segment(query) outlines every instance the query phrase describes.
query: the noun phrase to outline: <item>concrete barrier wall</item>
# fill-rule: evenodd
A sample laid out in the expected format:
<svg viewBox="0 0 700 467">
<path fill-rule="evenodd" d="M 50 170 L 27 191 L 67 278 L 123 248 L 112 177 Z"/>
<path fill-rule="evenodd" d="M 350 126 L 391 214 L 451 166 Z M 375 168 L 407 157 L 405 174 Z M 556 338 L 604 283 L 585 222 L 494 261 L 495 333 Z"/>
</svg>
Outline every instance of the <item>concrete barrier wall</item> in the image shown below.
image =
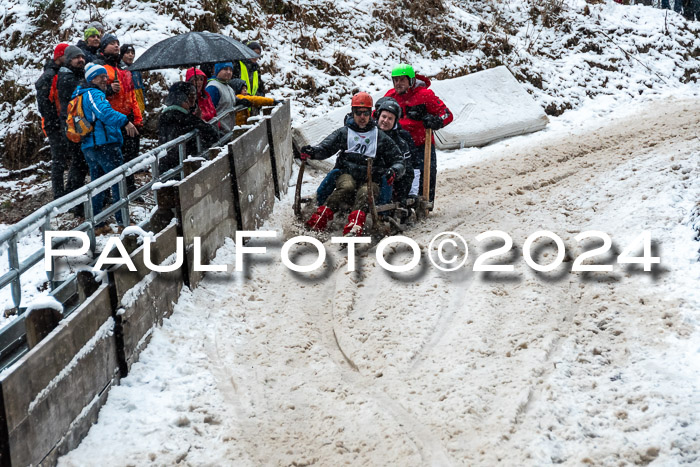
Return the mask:
<svg viewBox="0 0 700 467">
<path fill-rule="evenodd" d="M 59 455 L 75 447 L 97 417 L 97 412 L 106 399 L 107 388 L 118 378 L 116 341 L 113 337 L 114 323 L 108 285 L 103 285 L 35 347 L 0 375 L 0 386 L 2 390 L 8 446 L 3 448 L 3 454 L 10 457 L 2 459 L 2 464 L 22 466 L 44 461 L 50 464 Z"/>
<path fill-rule="evenodd" d="M 270 151 L 270 146 L 267 134 L 267 123 L 262 121 L 228 145 L 229 154 L 234 180 L 234 186 L 237 208 L 240 218 L 239 227 L 243 230 L 254 230 L 260 226 L 273 210 L 275 196 Z"/>
<path fill-rule="evenodd" d="M 291 117 L 291 107 L 287 105 L 277 107 L 273 110 L 270 117 L 266 120 L 273 167 L 273 174 L 275 177 L 275 194 L 279 200 L 288 190 L 289 184 L 288 182 L 291 176 L 293 159 Z"/>
<path fill-rule="evenodd" d="M 125 265 L 113 267 L 107 271 L 108 282 L 102 285 L 48 335 L 19 360 L 0 375 L 0 466 L 54 465 L 58 456 L 76 447 L 96 420 L 99 410 L 106 400 L 109 388 L 127 374 L 148 342 L 153 329 L 171 314 L 183 286 L 196 287 L 203 273 L 194 271 L 193 238 L 201 237 L 201 264 L 208 264 L 227 236 L 233 238 L 237 229 L 253 230 L 262 225 L 273 209 L 276 184 L 279 194 L 286 192 L 292 166 L 290 103 L 286 102 L 231 143 L 222 155 L 204 164 L 169 190 L 167 209 L 177 216 L 157 234 L 150 250 L 153 264 L 170 263 L 174 260 L 177 236 L 183 237 L 186 250 L 181 268 L 171 273 L 154 273 L 144 266 L 144 246 L 135 249 L 130 255 L 137 271 L 129 271 Z"/>
<path fill-rule="evenodd" d="M 234 204 L 233 184 L 229 158 L 227 154 L 223 154 L 185 178 L 178 185 L 180 209 L 182 222 L 181 226 L 187 253 L 187 266 L 189 282 L 189 286 L 194 289 L 204 276 L 202 272 L 194 271 L 194 237 L 201 237 L 201 260 L 203 264 L 208 264 L 215 254 L 217 249 L 222 246 L 226 236 L 233 237 L 238 225 L 238 219 Z"/>
<path fill-rule="evenodd" d="M 115 318 L 117 326 L 121 331 L 123 342 L 123 356 L 128 372 L 137 360 L 139 354 L 147 344 L 154 326 L 162 324 L 163 319 L 170 316 L 179 297 L 183 284 L 183 269 L 162 273 L 153 272 L 144 265 L 144 248 L 142 245 L 130 255 L 137 271 L 129 271 L 125 264 L 110 273 L 110 280 L 114 285 L 118 302 Z M 156 235 L 151 245 L 150 258 L 152 263 L 159 265 L 165 262 L 170 265 L 175 262 L 177 232 L 177 226 L 174 223 Z"/>
</svg>

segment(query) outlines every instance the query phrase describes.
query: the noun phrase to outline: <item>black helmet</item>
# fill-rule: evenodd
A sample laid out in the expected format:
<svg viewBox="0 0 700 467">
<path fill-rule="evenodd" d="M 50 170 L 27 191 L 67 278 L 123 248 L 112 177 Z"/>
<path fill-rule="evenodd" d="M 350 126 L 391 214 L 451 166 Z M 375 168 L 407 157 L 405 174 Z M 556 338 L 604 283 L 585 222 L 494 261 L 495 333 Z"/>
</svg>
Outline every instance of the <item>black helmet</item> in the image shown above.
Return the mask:
<svg viewBox="0 0 700 467">
<path fill-rule="evenodd" d="M 380 118 L 379 117 L 382 111 L 388 111 L 395 115 L 397 120 L 401 118 L 402 114 L 402 110 L 400 106 L 396 100 L 391 97 L 386 96 L 377 100 L 375 108 L 375 112 L 376 118 Z"/>
</svg>

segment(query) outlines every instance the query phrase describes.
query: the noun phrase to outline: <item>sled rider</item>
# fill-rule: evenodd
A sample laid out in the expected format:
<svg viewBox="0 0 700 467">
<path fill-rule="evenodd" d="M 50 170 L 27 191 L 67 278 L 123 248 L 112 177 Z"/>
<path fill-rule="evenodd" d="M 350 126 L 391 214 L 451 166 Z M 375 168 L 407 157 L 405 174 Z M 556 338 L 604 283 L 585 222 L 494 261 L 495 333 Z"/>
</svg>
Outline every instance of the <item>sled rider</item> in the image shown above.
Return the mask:
<svg viewBox="0 0 700 467">
<path fill-rule="evenodd" d="M 333 219 L 334 214 L 345 204 L 353 206 L 343 231 L 344 235 L 362 235 L 367 211 L 369 206 L 367 172 L 368 159 L 373 159 L 372 186 L 373 193 L 378 193 L 378 182 L 383 175 L 391 182 L 396 178 L 402 176 L 405 170 L 401 152 L 392 139 L 379 129 L 371 116 L 373 104 L 372 98 L 367 92 L 360 92 L 353 96 L 351 103 L 352 113 L 346 116 L 345 125 L 328 136 L 317 146 L 305 146 L 301 148 L 301 160 L 312 159 L 319 160 L 328 158 L 339 152 L 335 166 L 340 172 L 335 184 L 335 188 L 324 204 L 318 207 L 316 211 L 306 223 L 309 228 L 321 231 L 326 229 L 328 222 Z"/>
<path fill-rule="evenodd" d="M 451 123 L 453 119 L 453 115 L 440 98 L 429 88 L 431 83 L 427 77 L 416 74 L 412 66 L 407 64 L 400 64 L 392 69 L 393 88 L 384 95 L 394 98 L 401 107 L 403 114 L 399 121 L 402 127 L 410 133 L 416 145 L 424 155 L 425 146 L 426 129 L 437 130 Z M 434 200 L 436 181 L 437 165 L 435 148 L 433 135 L 431 150 L 430 185 L 430 202 Z M 423 174 L 421 169 L 420 188 L 421 194 L 423 189 Z M 422 170 L 423 159 L 421 158 L 420 165 Z"/>
</svg>

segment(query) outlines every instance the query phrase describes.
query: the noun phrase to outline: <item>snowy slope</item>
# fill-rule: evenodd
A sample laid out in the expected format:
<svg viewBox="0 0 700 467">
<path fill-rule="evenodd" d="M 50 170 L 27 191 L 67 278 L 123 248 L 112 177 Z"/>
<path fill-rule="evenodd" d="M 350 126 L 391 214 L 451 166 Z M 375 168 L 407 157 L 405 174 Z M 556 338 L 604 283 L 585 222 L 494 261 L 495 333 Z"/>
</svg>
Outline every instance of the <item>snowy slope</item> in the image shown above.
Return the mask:
<svg viewBox="0 0 700 467">
<path fill-rule="evenodd" d="M 297 121 L 326 113 L 331 107 L 345 106 L 355 90 L 384 91 L 390 86 L 390 67 L 400 61 L 413 63 L 420 72 L 440 78 L 453 77 L 505 64 L 551 116 L 580 105 L 592 96 L 604 94 L 623 102 L 643 94 L 653 94 L 697 79 L 700 68 L 698 26 L 674 13 L 641 6 L 622 6 L 612 2 L 589 4 L 582 0 L 472 2 L 453 0 L 425 0 L 421 2 L 378 2 L 373 0 L 331 2 L 320 0 L 215 1 L 161 2 L 134 0 L 125 3 L 109 1 L 88 5 L 75 0 L 27 3 L 23 0 L 0 0 L 0 105 L 0 140 L 3 164 L 26 165 L 34 160 L 39 141 L 33 86 L 43 62 L 59 39 L 75 43 L 89 20 L 100 19 L 123 41 L 136 43 L 137 54 L 165 37 L 193 29 L 210 28 L 243 40 L 260 39 L 265 47 L 262 63 L 273 95 L 295 98 L 294 116 Z M 176 70 L 151 75 L 150 105 L 158 109 L 163 88 L 179 78 Z"/>
<path fill-rule="evenodd" d="M 700 100 L 670 97 L 627 108 L 623 115 L 596 116 L 600 108 L 585 106 L 565 120 L 557 117 L 544 132 L 510 139 L 485 148 L 438 153 L 452 167 L 439 173 L 438 207 L 429 220 L 407 233 L 425 249 L 436 232 L 457 231 L 469 241 L 471 258 L 464 270 L 447 274 L 429 266 L 412 273 L 392 275 L 378 268 L 372 250 L 360 254 L 360 273 L 347 273 L 347 253 L 325 243 L 332 260 L 324 273 L 294 275 L 279 263 L 279 244 L 254 242 L 247 246 L 267 245 L 270 260 L 253 260 L 246 273 L 210 275 L 195 292 L 185 291 L 172 317 L 153 333 L 152 342 L 121 386 L 114 387 L 96 425 L 78 448 L 61 459 L 60 466 L 84 465 L 98 459 L 105 465 L 142 464 L 245 465 L 442 465 L 645 464 L 655 460 L 658 465 L 697 464 L 700 426 L 696 408 L 700 404 L 699 261 L 688 214 L 700 197 L 700 160 L 694 128 L 700 123 Z M 649 229 L 662 259 L 661 268 L 649 273 L 615 264 L 613 255 L 603 255 L 599 262 L 615 265 L 613 273 L 570 273 L 571 260 L 579 254 L 574 237 L 584 230 L 601 230 L 611 235 L 617 255 L 644 229 Z M 522 261 L 524 238 L 542 228 L 560 235 L 571 253 L 564 266 L 551 273 L 536 273 Z M 480 232 L 499 229 L 513 236 L 517 254 L 501 256 L 498 262 L 514 264 L 514 273 L 473 273 L 474 258 L 487 248 L 473 239 Z M 266 227 L 285 237 L 297 234 L 290 215 L 291 195 L 277 206 Z M 217 253 L 218 264 L 234 264 L 237 249 L 230 242 Z M 321 172 L 303 186 L 308 193 L 319 183 Z M 539 261 L 552 261 L 552 249 L 544 249 Z"/>
</svg>

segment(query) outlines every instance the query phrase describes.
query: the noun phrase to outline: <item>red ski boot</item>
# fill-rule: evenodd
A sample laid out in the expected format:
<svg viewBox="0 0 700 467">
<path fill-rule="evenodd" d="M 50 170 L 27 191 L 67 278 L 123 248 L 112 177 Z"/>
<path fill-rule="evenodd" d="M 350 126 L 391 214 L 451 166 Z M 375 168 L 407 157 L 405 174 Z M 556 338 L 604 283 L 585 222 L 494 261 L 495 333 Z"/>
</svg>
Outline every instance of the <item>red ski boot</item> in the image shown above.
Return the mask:
<svg viewBox="0 0 700 467">
<path fill-rule="evenodd" d="M 319 206 L 316 211 L 306 223 L 309 228 L 314 230 L 321 231 L 325 230 L 329 221 L 333 219 L 334 214 L 332 210 L 325 206 Z"/>
<path fill-rule="evenodd" d="M 360 210 L 355 211 L 351 212 L 348 218 L 348 222 L 344 228 L 343 233 L 344 236 L 361 236 L 363 232 L 363 229 L 366 218 L 366 213 Z"/>
</svg>

